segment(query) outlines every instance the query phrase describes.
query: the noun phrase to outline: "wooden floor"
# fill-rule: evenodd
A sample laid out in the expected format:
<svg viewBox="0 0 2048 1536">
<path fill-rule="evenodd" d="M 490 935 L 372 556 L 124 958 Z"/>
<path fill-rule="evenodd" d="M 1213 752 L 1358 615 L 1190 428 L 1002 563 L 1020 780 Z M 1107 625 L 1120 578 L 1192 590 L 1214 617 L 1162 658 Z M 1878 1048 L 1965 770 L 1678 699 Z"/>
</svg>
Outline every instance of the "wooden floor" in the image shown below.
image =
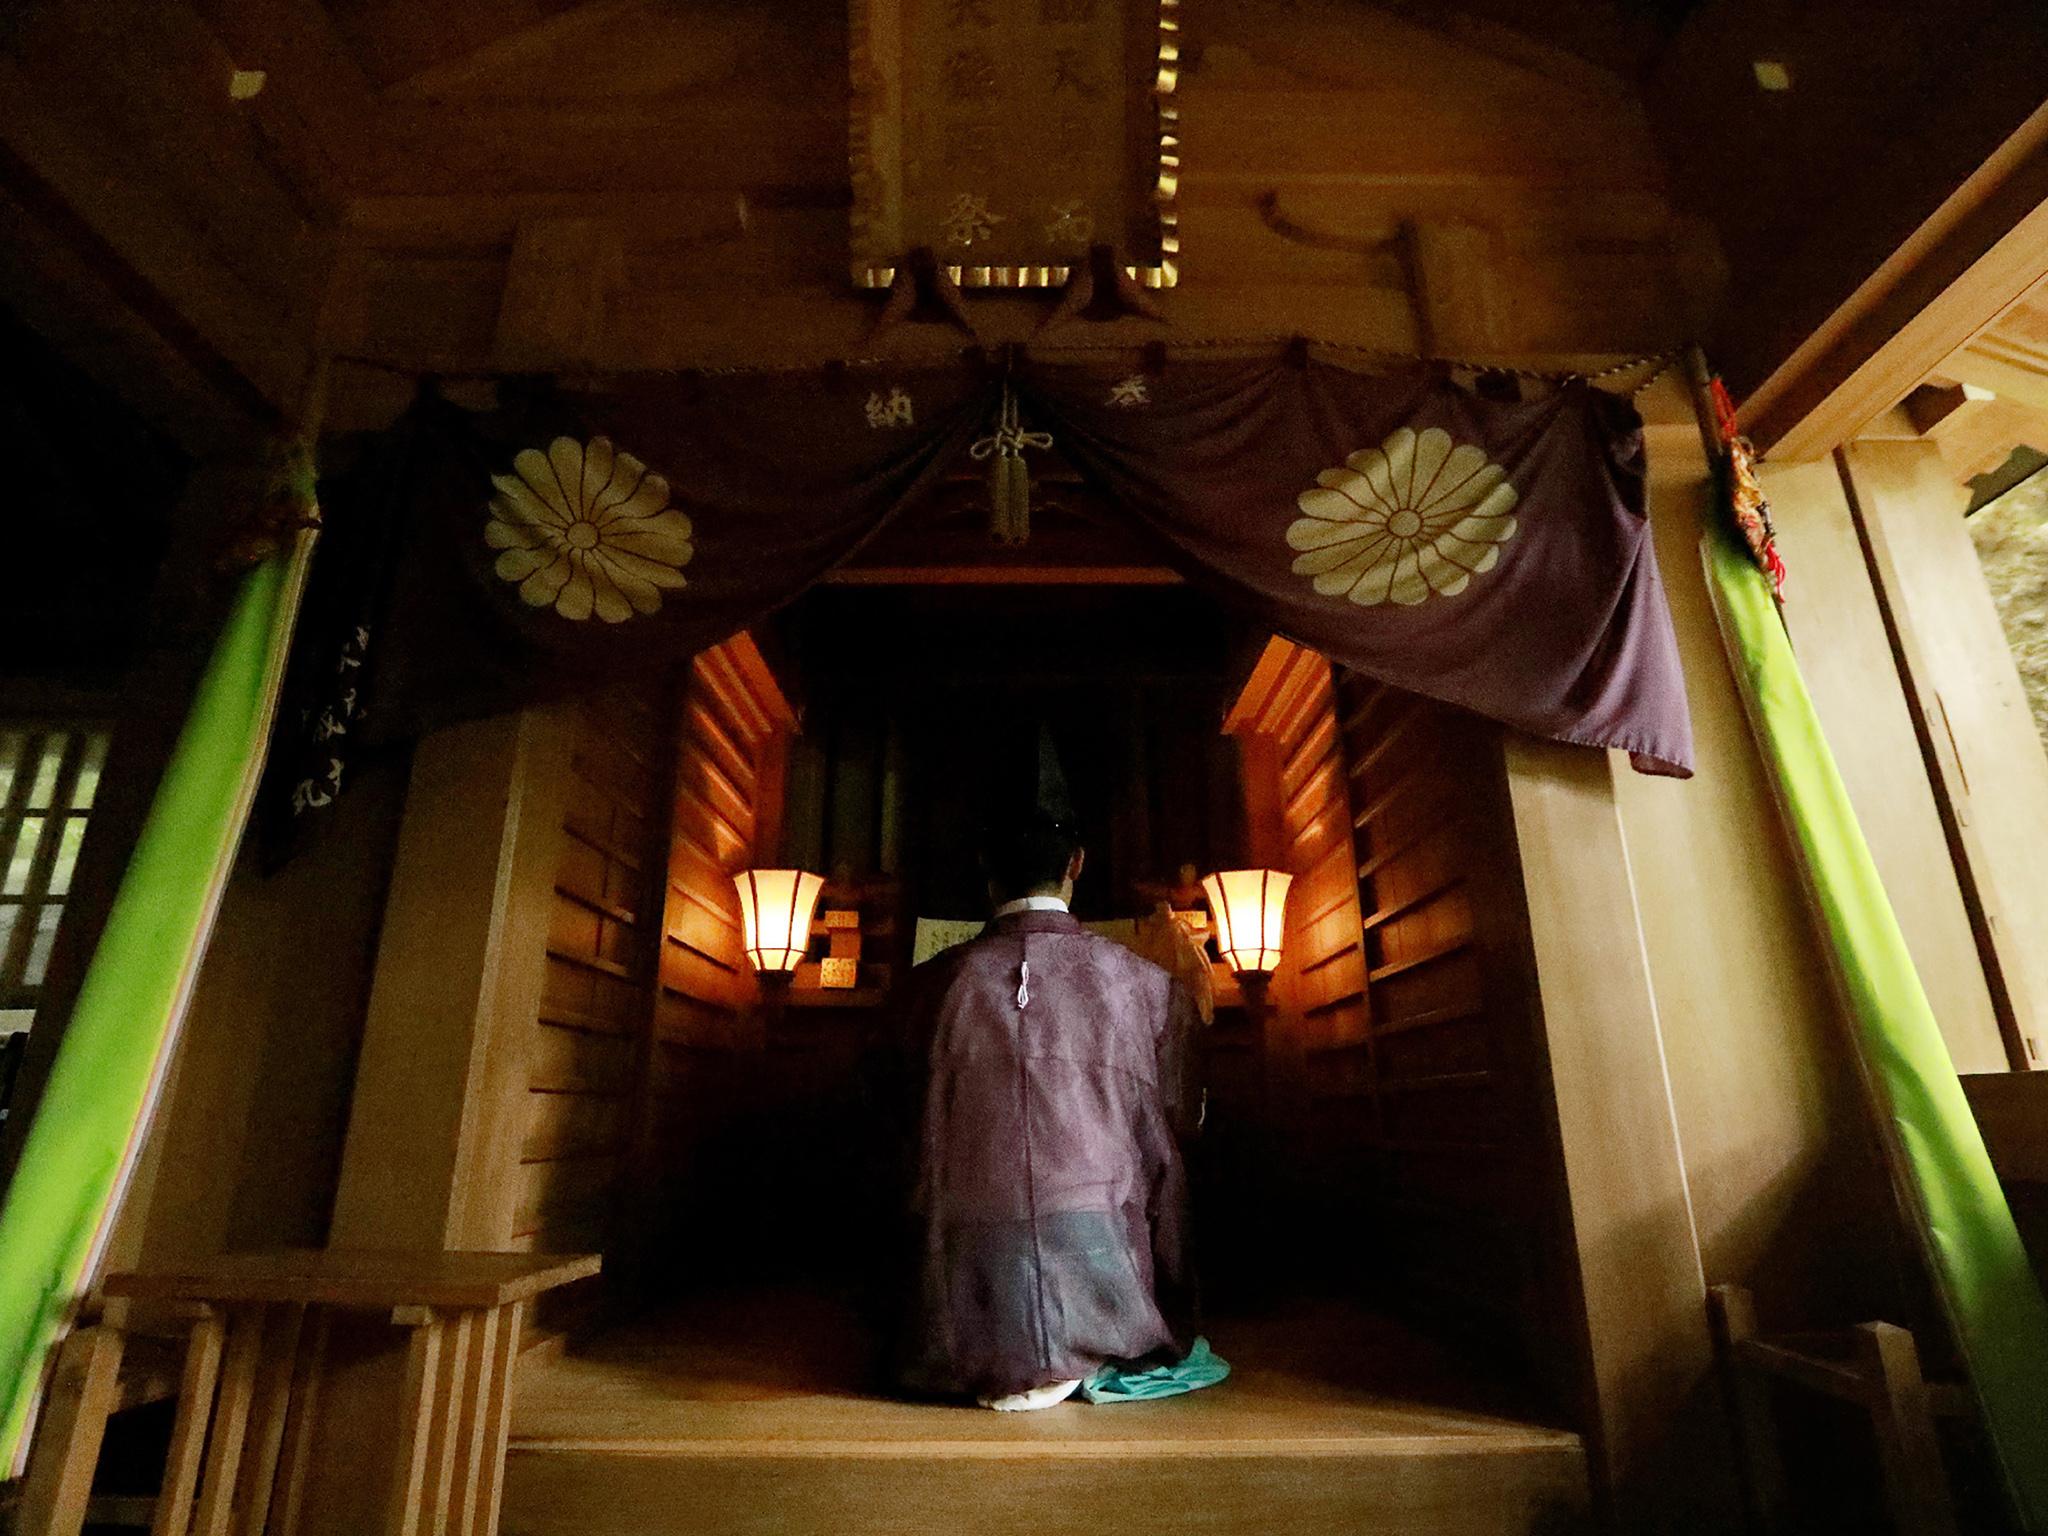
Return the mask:
<svg viewBox="0 0 2048 1536">
<path fill-rule="evenodd" d="M 506 1477 L 505 1536 L 811 1536 L 947 1531 L 1042 1536 L 1052 1527 L 1168 1524 L 1180 1531 L 1332 1536 L 1337 1532 L 1550 1533 L 1581 1528 L 1586 1497 L 1583 1453 L 1577 1436 L 1518 1418 L 1512 1404 L 1391 1323 L 1331 1308 L 1306 1309 L 1251 1321 L 1214 1320 L 1208 1334 L 1234 1373 L 1221 1387 L 1163 1402 L 1102 1406 L 1073 1402 L 1026 1416 L 891 1400 L 871 1392 L 868 1346 L 845 1311 L 810 1296 L 761 1295 L 704 1302 L 601 1338 L 582 1351 L 522 1368 Z"/>
</svg>

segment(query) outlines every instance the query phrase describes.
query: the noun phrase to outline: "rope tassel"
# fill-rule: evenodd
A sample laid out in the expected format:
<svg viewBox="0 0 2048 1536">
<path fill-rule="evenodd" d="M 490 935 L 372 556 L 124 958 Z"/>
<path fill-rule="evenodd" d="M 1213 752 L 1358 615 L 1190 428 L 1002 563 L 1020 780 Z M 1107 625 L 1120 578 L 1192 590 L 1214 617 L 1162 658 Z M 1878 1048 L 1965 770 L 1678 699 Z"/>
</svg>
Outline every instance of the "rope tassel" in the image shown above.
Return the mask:
<svg viewBox="0 0 2048 1536">
<path fill-rule="evenodd" d="M 970 456 L 976 461 L 989 460 L 990 532 L 996 543 L 1019 546 L 1028 540 L 1030 527 L 1030 474 L 1022 455 L 1026 448 L 1049 450 L 1053 444 L 1051 433 L 1022 430 L 1017 398 L 1006 381 L 998 423 L 995 432 L 970 444 Z"/>
</svg>

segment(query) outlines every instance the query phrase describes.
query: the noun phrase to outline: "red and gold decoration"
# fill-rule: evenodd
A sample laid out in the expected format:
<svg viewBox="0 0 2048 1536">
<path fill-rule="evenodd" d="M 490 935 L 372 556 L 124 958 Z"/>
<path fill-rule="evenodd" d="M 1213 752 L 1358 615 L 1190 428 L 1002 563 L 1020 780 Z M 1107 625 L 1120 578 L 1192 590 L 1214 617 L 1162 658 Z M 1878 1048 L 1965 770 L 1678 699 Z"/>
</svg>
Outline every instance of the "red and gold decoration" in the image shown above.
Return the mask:
<svg viewBox="0 0 2048 1536">
<path fill-rule="evenodd" d="M 275 439 L 267 449 L 260 488 L 246 516 L 229 530 L 214 565 L 219 572 L 239 574 L 288 549 L 299 532 L 321 527 L 312 445 L 302 437 Z"/>
<path fill-rule="evenodd" d="M 854 0 L 851 17 L 852 276 L 862 288 L 891 288 L 911 252 L 929 249 L 948 282 L 967 288 L 1063 288 L 1097 245 L 1111 247 L 1128 277 L 1147 287 L 1170 287 L 1177 279 L 1178 129 L 1172 98 L 1178 74 L 1178 0 Z"/>
<path fill-rule="evenodd" d="M 858 986 L 862 947 L 861 913 L 858 908 L 829 908 L 822 914 L 822 925 L 826 931 L 827 953 L 820 965 L 819 984 L 824 989 L 852 989 Z"/>
<path fill-rule="evenodd" d="M 1754 559 L 1770 581 L 1773 597 L 1781 606 L 1784 601 L 1787 570 L 1779 552 L 1769 504 L 1756 475 L 1756 455 L 1750 441 L 1740 433 L 1733 402 L 1720 378 L 1714 377 L 1709 386 L 1716 432 L 1724 457 L 1727 480 L 1726 493 L 1737 524 Z"/>
</svg>

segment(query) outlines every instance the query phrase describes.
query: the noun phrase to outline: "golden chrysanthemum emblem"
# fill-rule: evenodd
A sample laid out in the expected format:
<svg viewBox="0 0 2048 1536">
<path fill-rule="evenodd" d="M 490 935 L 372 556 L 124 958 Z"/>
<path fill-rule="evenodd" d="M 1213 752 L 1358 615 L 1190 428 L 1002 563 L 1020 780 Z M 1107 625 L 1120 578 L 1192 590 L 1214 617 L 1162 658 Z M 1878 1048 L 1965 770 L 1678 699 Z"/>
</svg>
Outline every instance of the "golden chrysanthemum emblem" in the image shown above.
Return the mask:
<svg viewBox="0 0 2048 1536">
<path fill-rule="evenodd" d="M 517 585 L 521 599 L 534 607 L 552 607 L 563 619 L 614 622 L 659 611 L 662 591 L 684 587 L 681 569 L 693 557 L 692 522 L 686 514 L 669 506 L 669 482 L 603 436 L 584 443 L 561 435 L 544 451 L 526 448 L 515 457 L 513 475 L 496 475 L 485 539 L 499 554 L 494 567 L 497 577 Z"/>
<path fill-rule="evenodd" d="M 1518 524 L 1510 514 L 1519 499 L 1504 470 L 1473 444 L 1458 444 L 1440 427 L 1417 431 L 1403 426 L 1378 447 L 1351 454 L 1344 467 L 1324 470 L 1316 487 L 1297 496 L 1301 516 L 1287 529 L 1287 544 L 1298 552 L 1291 570 L 1312 578 L 1315 591 L 1363 605 L 1424 603 L 1431 595 L 1451 597 L 1465 590 L 1472 577 L 1492 569 Z"/>
</svg>

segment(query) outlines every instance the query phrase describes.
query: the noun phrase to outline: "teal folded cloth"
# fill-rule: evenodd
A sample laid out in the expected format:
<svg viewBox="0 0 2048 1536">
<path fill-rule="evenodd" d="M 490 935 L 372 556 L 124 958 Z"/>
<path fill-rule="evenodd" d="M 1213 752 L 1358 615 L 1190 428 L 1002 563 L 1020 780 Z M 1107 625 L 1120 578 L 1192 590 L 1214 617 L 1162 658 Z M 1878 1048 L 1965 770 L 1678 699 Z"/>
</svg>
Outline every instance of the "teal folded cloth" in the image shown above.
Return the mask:
<svg viewBox="0 0 2048 1536">
<path fill-rule="evenodd" d="M 1085 1379 L 1080 1388 L 1081 1395 L 1092 1404 L 1145 1401 L 1177 1395 L 1218 1384 L 1230 1374 L 1229 1364 L 1212 1352 L 1206 1338 L 1197 1338 L 1187 1356 L 1175 1364 L 1140 1368 L 1107 1363 Z"/>
</svg>

